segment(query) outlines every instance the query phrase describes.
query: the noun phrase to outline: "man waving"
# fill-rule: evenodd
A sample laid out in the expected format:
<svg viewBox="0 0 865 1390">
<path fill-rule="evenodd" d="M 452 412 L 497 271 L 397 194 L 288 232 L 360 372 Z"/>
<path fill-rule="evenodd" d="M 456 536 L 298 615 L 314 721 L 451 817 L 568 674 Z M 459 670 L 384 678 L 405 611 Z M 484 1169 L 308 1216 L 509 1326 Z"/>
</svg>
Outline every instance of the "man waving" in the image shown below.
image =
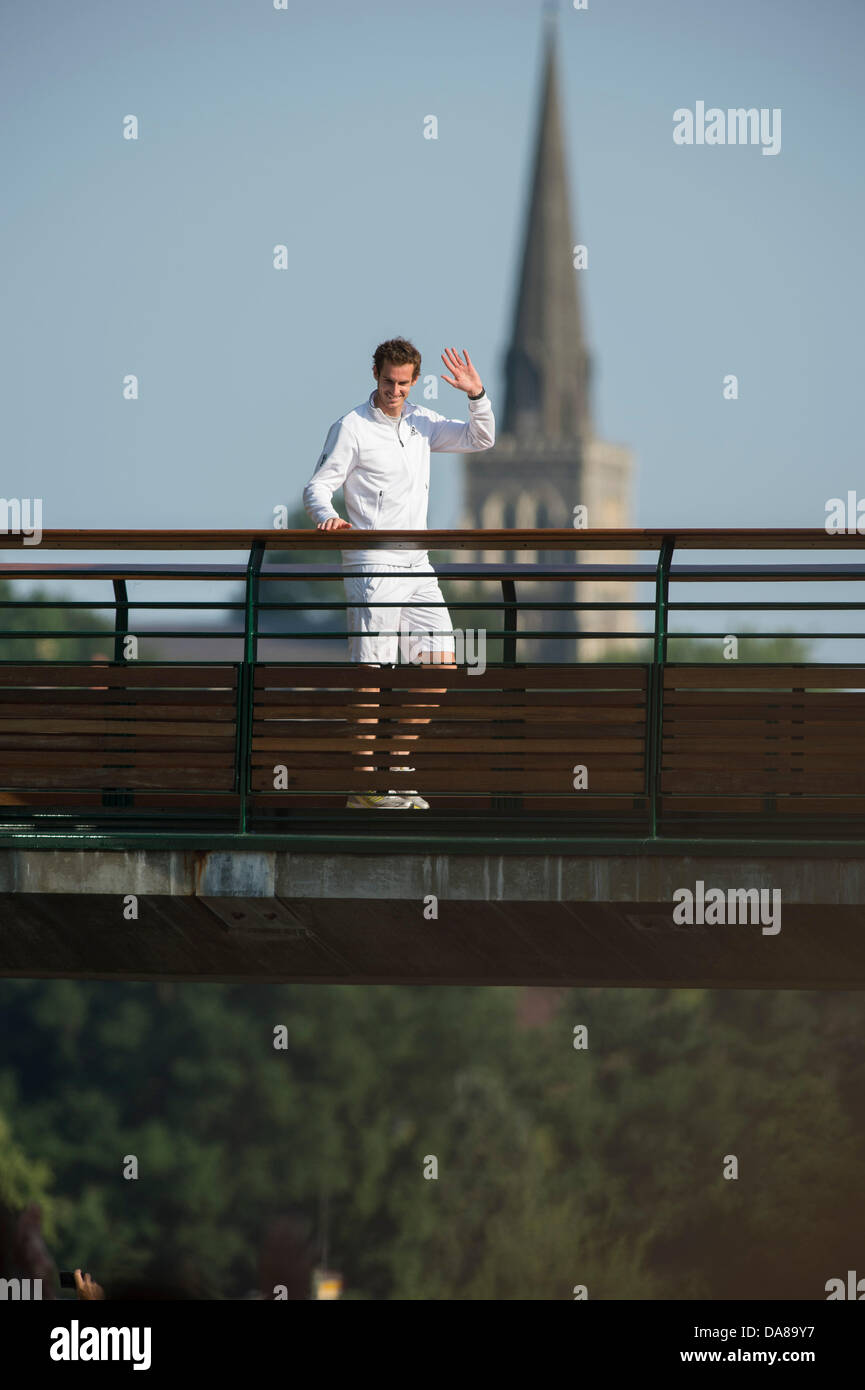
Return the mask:
<svg viewBox="0 0 865 1390">
<path fill-rule="evenodd" d="M 492 407 L 469 354 L 449 347 L 442 354 L 444 382 L 468 395 L 469 423 L 450 419 L 406 399 L 420 374 L 421 354 L 408 340 L 397 338 L 379 344 L 372 358 L 375 386 L 368 399 L 332 424 L 313 476 L 302 493 L 306 511 L 319 529 L 427 529 L 430 452 L 472 452 L 490 448 L 496 440 Z M 351 606 L 347 611 L 350 660 L 369 665 L 389 664 L 419 654 L 421 662 L 454 665 L 454 640 L 450 617 L 426 549 L 414 547 L 396 550 L 351 549 L 343 551 L 346 595 Z M 366 791 L 349 796 L 348 806 L 378 809 L 428 809 L 428 803 L 417 793 Z M 343 486 L 347 522 L 334 509 L 331 497 Z"/>
</svg>

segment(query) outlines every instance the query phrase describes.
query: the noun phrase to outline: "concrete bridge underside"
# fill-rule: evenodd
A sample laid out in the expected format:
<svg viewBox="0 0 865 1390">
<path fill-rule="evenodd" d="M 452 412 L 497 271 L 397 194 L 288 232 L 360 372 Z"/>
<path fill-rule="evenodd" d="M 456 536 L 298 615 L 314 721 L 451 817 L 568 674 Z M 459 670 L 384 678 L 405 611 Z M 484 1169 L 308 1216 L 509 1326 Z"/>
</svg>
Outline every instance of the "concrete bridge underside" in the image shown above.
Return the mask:
<svg viewBox="0 0 865 1390">
<path fill-rule="evenodd" d="M 143 850 L 101 851 L 7 849 L 0 851 L 0 977 L 154 980 L 643 987 L 865 988 L 865 863 L 860 856 L 696 857 L 667 853 L 534 855 Z M 708 889 L 756 889 L 780 890 L 780 930 L 765 930 L 759 921 L 677 926 L 672 913 L 676 889 L 695 889 L 698 879 Z"/>
</svg>

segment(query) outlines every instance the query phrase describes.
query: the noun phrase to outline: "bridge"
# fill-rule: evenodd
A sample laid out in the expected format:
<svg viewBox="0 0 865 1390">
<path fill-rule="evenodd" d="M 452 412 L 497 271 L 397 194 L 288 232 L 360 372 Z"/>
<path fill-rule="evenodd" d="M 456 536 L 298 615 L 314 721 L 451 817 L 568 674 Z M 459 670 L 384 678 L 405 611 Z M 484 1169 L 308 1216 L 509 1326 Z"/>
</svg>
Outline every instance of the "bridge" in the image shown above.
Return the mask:
<svg viewBox="0 0 865 1390">
<path fill-rule="evenodd" d="M 63 659 L 63 641 L 94 636 L 90 629 L 5 627 L 0 672 L 0 976 L 73 978 L 833 988 L 865 986 L 865 660 L 748 661 L 746 635 L 735 659 L 674 661 L 678 614 L 835 614 L 834 626 L 794 632 L 834 648 L 862 641 L 860 601 L 832 597 L 865 578 L 862 535 L 809 530 L 452 531 L 335 533 L 276 531 L 45 531 L 39 553 L 0 564 L 4 579 L 112 582 L 112 600 L 10 598 L 3 609 L 111 609 L 114 625 L 101 660 Z M 487 658 L 449 667 L 396 664 L 371 672 L 346 660 L 344 599 L 332 590 L 346 537 L 369 548 L 428 546 L 445 586 L 455 629 L 464 616 L 484 637 Z M 380 787 L 421 790 L 431 802 L 427 812 L 348 810 L 345 799 L 370 781 Z M 42 551 L 110 553 L 104 563 L 45 562 Z M 334 559 L 267 565 L 267 553 L 313 550 Z M 585 662 L 579 652 L 590 639 L 615 643 L 615 658 Z M 143 611 L 192 614 L 181 627 L 146 627 Z M 170 551 L 185 558 L 167 563 L 125 563 L 126 552 Z M 511 559 L 437 563 L 440 551 L 506 555 Z M 628 627 L 586 629 L 585 617 L 627 613 Z M 13 644 L 47 637 L 51 656 L 16 656 Z M 187 560 L 201 551 L 242 553 L 242 564 Z M 583 596 L 599 583 L 622 586 L 619 600 Z M 175 598 L 176 585 L 207 586 L 207 599 Z M 129 584 L 171 592 L 171 598 L 135 599 Z M 237 618 L 231 630 L 213 628 L 212 615 L 228 612 Z M 138 655 L 138 643 L 164 643 L 156 658 Z M 758 557 L 778 550 L 794 556 L 776 565 Z M 727 634 L 700 629 L 719 651 Z M 594 552 L 615 553 L 616 563 L 594 564 Z M 22 538 L 8 536 L 7 551 L 25 549 Z"/>
</svg>

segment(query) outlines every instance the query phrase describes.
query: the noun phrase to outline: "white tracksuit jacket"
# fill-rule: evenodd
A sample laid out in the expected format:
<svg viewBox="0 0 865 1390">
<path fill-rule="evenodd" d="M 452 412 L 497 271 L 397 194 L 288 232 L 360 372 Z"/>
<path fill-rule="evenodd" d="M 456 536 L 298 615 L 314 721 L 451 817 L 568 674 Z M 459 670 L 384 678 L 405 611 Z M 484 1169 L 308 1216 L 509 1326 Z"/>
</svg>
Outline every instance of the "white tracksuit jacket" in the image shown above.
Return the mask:
<svg viewBox="0 0 865 1390">
<path fill-rule="evenodd" d="M 453 420 L 407 401 L 399 418 L 390 417 L 373 404 L 374 390 L 366 402 L 347 413 L 331 426 L 313 476 L 302 492 L 305 509 L 315 524 L 338 515 L 332 504 L 333 493 L 343 485 L 348 522 L 357 529 L 427 529 L 430 452 L 471 452 L 490 448 L 496 439 L 493 411 L 486 393 L 477 401 L 468 400 L 469 423 Z M 370 564 L 413 566 L 427 563 L 427 549 L 407 548 L 398 550 L 356 549 L 343 551 L 343 566 Z"/>
</svg>

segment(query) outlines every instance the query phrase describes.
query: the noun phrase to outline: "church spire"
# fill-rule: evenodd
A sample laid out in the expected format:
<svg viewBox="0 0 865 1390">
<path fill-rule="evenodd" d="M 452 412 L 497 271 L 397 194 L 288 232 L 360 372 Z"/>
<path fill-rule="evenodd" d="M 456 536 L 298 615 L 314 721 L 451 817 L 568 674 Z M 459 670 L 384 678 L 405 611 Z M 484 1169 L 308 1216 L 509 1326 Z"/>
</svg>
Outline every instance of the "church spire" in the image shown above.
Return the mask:
<svg viewBox="0 0 865 1390">
<path fill-rule="evenodd" d="M 506 358 L 506 388 L 503 431 L 521 438 L 563 443 L 587 438 L 591 434 L 589 399 L 589 359 L 584 339 L 577 281 L 580 272 L 574 268 L 572 232 L 553 23 L 548 20 L 546 30 L 543 85 L 530 200 L 524 234 L 521 272 L 510 344 Z"/>
</svg>

